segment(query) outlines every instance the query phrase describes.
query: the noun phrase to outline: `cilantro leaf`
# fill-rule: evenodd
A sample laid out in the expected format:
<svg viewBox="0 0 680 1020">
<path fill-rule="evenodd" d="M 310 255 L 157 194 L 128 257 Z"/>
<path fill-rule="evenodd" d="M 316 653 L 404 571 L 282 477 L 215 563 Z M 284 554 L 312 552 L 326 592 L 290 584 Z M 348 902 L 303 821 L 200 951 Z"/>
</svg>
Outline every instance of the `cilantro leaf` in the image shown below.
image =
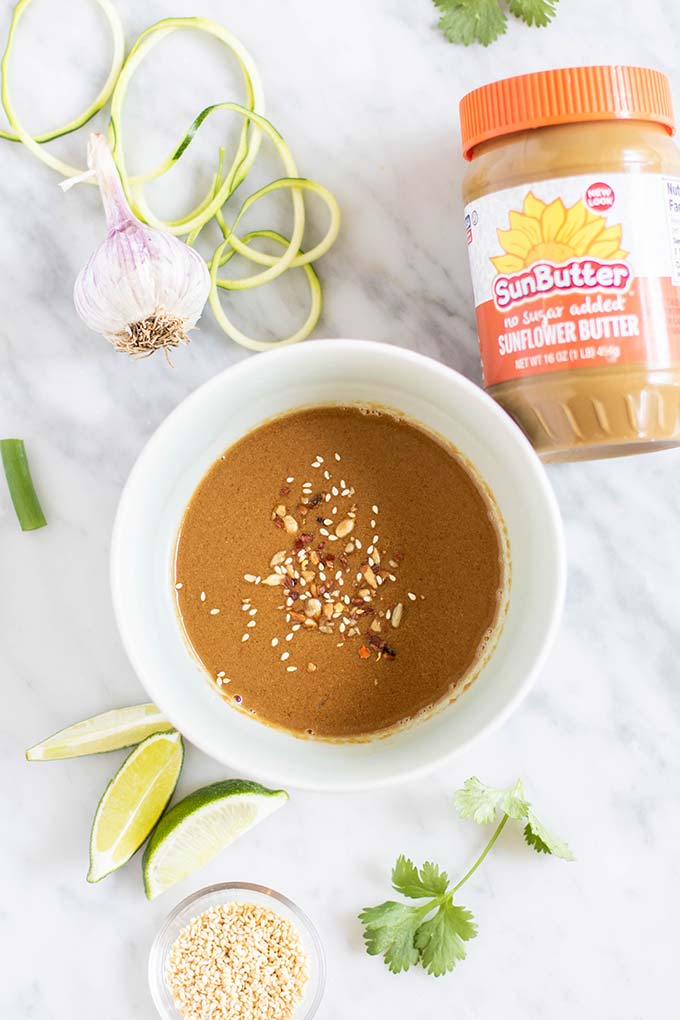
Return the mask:
<svg viewBox="0 0 680 1020">
<path fill-rule="evenodd" d="M 449 41 L 467 46 L 476 41 L 487 46 L 501 36 L 507 29 L 507 19 L 497 0 L 433 0 L 442 13 L 438 23 L 440 29 Z"/>
<path fill-rule="evenodd" d="M 419 871 L 411 860 L 402 855 L 397 860 L 392 873 L 392 883 L 395 890 L 408 898 L 438 897 L 444 894 L 448 887 L 448 877 L 446 872 L 441 871 L 437 865 L 431 862 L 425 862 Z"/>
<path fill-rule="evenodd" d="M 449 41 L 467 46 L 477 41 L 486 47 L 506 32 L 507 26 L 506 6 L 510 13 L 530 26 L 544 27 L 555 17 L 558 0 L 432 0 L 441 13 L 438 26 Z"/>
<path fill-rule="evenodd" d="M 418 963 L 420 954 L 415 945 L 415 935 L 422 922 L 423 909 L 391 901 L 387 901 L 377 906 L 363 910 L 359 917 L 364 926 L 364 935 L 367 953 L 371 955 L 384 955 L 385 962 L 392 973 L 399 973 Z"/>
<path fill-rule="evenodd" d="M 457 791 L 454 796 L 454 804 L 461 818 L 472 818 L 478 825 L 492 822 L 496 815 L 496 810 L 504 791 L 484 784 L 477 778 L 473 776 L 466 780 L 462 788 Z"/>
<path fill-rule="evenodd" d="M 525 22 L 528 26 L 546 27 L 556 14 L 556 6 L 559 0 L 508 0 L 508 6 L 511 13 Z"/>
<path fill-rule="evenodd" d="M 415 937 L 415 944 L 420 952 L 421 963 L 432 976 L 440 976 L 452 970 L 457 962 L 466 958 L 466 951 L 464 943 L 477 935 L 477 928 L 472 914 L 462 906 L 456 906 L 447 898 L 439 907 L 437 913 L 418 927 Z"/>
<path fill-rule="evenodd" d="M 530 808 L 527 816 L 528 820 L 524 830 L 524 838 L 528 845 L 534 848 L 536 852 L 554 855 L 568 861 L 574 861 L 574 855 L 566 843 L 553 836 L 537 818 Z"/>
<path fill-rule="evenodd" d="M 525 798 L 521 781 L 518 779 L 514 786 L 505 790 L 483 784 L 477 777 L 471 777 L 466 781 L 461 789 L 455 793 L 454 803 L 461 818 L 472 818 L 477 824 L 485 824 L 495 820 L 497 808 L 517 820 L 525 819 L 529 810 L 529 805 Z"/>
<path fill-rule="evenodd" d="M 501 809 L 510 817 L 516 820 L 521 820 L 527 818 L 530 807 L 528 802 L 525 798 L 521 779 L 518 779 L 513 787 L 503 792 L 500 805 Z"/>
</svg>

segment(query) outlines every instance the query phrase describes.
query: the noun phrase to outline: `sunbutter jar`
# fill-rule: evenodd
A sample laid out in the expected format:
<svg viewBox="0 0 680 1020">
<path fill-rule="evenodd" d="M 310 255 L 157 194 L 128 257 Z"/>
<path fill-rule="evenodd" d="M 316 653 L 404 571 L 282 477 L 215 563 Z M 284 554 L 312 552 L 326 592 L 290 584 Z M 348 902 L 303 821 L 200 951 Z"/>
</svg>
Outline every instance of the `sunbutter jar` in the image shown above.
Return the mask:
<svg viewBox="0 0 680 1020">
<path fill-rule="evenodd" d="M 655 70 L 624 66 L 592 66 L 540 72 L 494 82 L 465 95 L 460 106 L 463 150 L 469 165 L 464 182 L 465 219 L 485 388 L 523 428 L 544 461 L 585 460 L 680 446 L 680 152 L 671 139 L 674 123 L 668 78 Z"/>
</svg>

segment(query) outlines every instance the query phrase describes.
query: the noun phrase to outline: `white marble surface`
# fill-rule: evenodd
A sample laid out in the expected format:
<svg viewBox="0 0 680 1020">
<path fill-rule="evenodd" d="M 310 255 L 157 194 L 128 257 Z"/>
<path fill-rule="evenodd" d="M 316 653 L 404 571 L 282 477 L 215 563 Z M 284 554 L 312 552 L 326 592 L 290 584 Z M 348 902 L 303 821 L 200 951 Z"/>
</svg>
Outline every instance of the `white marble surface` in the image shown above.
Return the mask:
<svg viewBox="0 0 680 1020">
<path fill-rule="evenodd" d="M 69 293 L 75 274 L 103 231 L 94 189 L 60 194 L 53 176 L 19 147 L 0 142 L 0 434 L 25 436 L 50 527 L 22 536 L 0 491 L 0 633 L 3 881 L 0 1016 L 5 1020 L 153 1020 L 145 973 L 148 945 L 163 916 L 181 897 L 210 881 L 242 879 L 271 884 L 301 902 L 320 927 L 330 962 L 323 1020 L 432 1019 L 454 1015 L 461 1020 L 669 1020 L 677 1016 L 680 811 L 678 807 L 678 611 L 680 453 L 550 470 L 563 512 L 569 546 L 569 592 L 561 635 L 533 693 L 504 728 L 424 783 L 372 794 L 329 797 L 296 793 L 289 806 L 200 873 L 151 905 L 143 897 L 138 860 L 96 887 L 86 886 L 88 830 L 97 799 L 122 754 L 50 765 L 26 765 L 23 748 L 72 720 L 143 697 L 141 688 L 124 654 L 112 619 L 107 563 L 110 529 L 122 484 L 141 446 L 165 415 L 192 389 L 244 354 L 223 338 L 207 314 L 201 333 L 170 370 L 160 358 L 134 365 L 84 329 L 74 314 Z M 418 349 L 478 378 L 470 288 L 462 233 L 456 103 L 463 91 L 493 77 L 563 63 L 621 61 L 651 63 L 671 73 L 680 109 L 680 74 L 676 69 L 680 12 L 661 0 L 564 0 L 555 27 L 540 32 L 515 25 L 491 50 L 448 46 L 433 29 L 435 13 L 428 0 L 350 0 L 334 5 L 306 0 L 186 3 L 118 1 L 130 39 L 158 17 L 200 12 L 224 20 L 253 51 L 264 73 L 270 114 L 293 146 L 302 171 L 333 188 L 345 214 L 341 240 L 322 266 L 327 308 L 317 334 L 362 336 Z M 401 851 L 462 871 L 483 844 L 484 832 L 454 818 L 451 793 L 472 772 L 497 785 L 523 775 L 539 809 L 571 843 L 579 860 L 570 865 L 532 855 L 510 831 L 464 893 L 481 926 L 465 963 L 444 980 L 413 972 L 396 978 L 363 952 L 356 912 L 387 897 L 390 864 Z M 15 80 L 17 104 L 34 130 L 51 123 L 93 89 L 108 45 L 96 12 L 88 3 L 39 0 L 29 15 Z M 188 38 L 169 43 L 131 98 L 131 146 L 140 167 L 153 161 L 206 102 L 235 93 L 216 46 Z M 235 304 L 259 325 L 292 323 L 303 311 L 301 282 L 292 279 Z M 180 793 L 223 776 L 225 770 L 190 748 Z M 204 167 L 220 136 L 217 123 L 197 147 L 193 168 Z M 75 160 L 82 158 L 83 134 L 55 146 Z M 190 168 L 161 197 L 186 194 Z M 11 4 L 1 0 L 0 23 L 6 29 Z"/>
</svg>

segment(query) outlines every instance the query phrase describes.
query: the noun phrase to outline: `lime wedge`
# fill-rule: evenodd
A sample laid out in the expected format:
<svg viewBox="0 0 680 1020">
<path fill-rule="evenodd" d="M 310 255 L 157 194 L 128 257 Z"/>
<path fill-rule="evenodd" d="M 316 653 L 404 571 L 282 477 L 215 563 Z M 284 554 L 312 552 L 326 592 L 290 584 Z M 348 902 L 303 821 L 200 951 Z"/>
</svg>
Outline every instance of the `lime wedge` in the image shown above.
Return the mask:
<svg viewBox="0 0 680 1020">
<path fill-rule="evenodd" d="M 151 900 L 205 864 L 240 835 L 282 806 L 288 799 L 288 794 L 282 790 L 273 791 L 247 780 L 234 779 L 218 782 L 196 791 L 174 805 L 157 826 L 145 850 L 143 861 L 143 871 L 146 895 Z"/>
<path fill-rule="evenodd" d="M 183 764 L 183 743 L 179 733 L 173 731 L 152 735 L 138 745 L 126 759 L 107 787 L 99 803 L 93 822 L 90 844 L 90 866 L 87 878 L 88 882 L 97 882 L 127 862 L 145 841 L 162 814 L 174 791 Z"/>
<path fill-rule="evenodd" d="M 170 730 L 171 724 L 154 704 L 147 703 L 114 710 L 86 719 L 56 733 L 25 751 L 28 761 L 45 761 L 69 758 L 124 748 L 138 743 L 153 733 Z"/>
</svg>

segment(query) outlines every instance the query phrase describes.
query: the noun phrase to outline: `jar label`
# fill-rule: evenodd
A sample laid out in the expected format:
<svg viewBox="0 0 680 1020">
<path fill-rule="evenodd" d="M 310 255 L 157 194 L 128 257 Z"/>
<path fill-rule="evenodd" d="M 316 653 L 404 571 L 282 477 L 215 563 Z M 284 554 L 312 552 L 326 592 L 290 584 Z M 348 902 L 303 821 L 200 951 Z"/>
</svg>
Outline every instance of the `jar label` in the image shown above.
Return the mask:
<svg viewBox="0 0 680 1020">
<path fill-rule="evenodd" d="M 585 175 L 542 181 L 489 194 L 470 203 L 464 211 L 485 386 L 542 373 L 636 363 L 662 368 L 680 360 L 680 178 L 645 173 L 633 174 L 613 173 L 600 177 Z"/>
</svg>

